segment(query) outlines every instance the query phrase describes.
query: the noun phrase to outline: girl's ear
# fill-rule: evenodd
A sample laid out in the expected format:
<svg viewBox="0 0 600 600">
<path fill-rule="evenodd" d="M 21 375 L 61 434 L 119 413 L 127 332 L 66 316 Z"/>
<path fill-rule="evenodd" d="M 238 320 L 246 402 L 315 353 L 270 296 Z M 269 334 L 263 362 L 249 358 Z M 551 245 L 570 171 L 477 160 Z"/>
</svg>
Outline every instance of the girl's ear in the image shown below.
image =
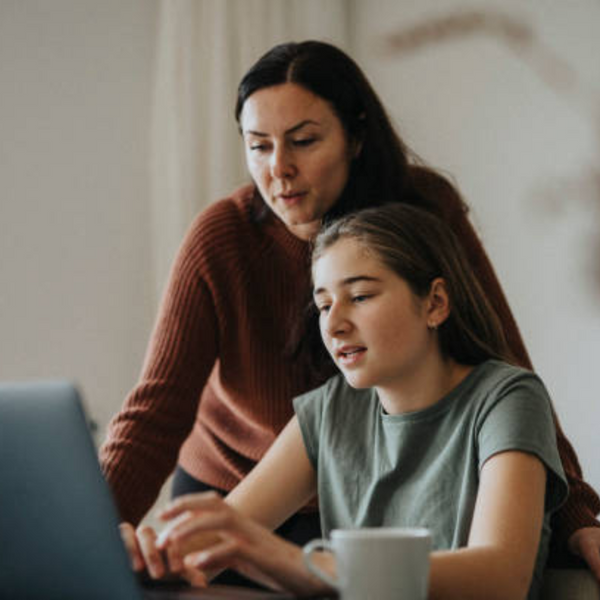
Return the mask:
<svg viewBox="0 0 600 600">
<path fill-rule="evenodd" d="M 445 280 L 442 278 L 437 278 L 432 281 L 427 299 L 427 326 L 431 329 L 437 329 L 449 316 L 451 311 L 450 300 Z"/>
</svg>

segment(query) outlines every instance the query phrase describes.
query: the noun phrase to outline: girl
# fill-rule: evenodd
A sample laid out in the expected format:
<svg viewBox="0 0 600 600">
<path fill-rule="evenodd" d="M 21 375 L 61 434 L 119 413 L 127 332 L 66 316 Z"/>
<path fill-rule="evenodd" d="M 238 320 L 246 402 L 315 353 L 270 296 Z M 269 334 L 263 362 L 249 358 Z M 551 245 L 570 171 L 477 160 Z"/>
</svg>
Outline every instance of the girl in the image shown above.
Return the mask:
<svg viewBox="0 0 600 600">
<path fill-rule="evenodd" d="M 400 203 L 364 210 L 335 222 L 318 235 L 313 254 L 313 294 L 324 344 L 342 374 L 294 401 L 296 414 L 257 467 L 223 500 L 214 493 L 190 495 L 174 501 L 162 514 L 169 523 L 158 539 L 158 548 L 167 550 L 177 570 L 195 568 L 207 570 L 231 567 L 263 583 L 301 595 L 331 592 L 309 574 L 302 563 L 301 548 L 269 532 L 318 492 L 322 527 L 326 535 L 334 528 L 419 525 L 432 529 L 435 550 L 431 557 L 430 598 L 537 598 L 548 549 L 551 515 L 567 497 L 567 486 L 557 448 L 550 400 L 538 376 L 514 365 L 498 318 L 450 230 L 429 212 Z M 321 567 L 334 572 L 334 558 L 323 554 Z"/>
</svg>

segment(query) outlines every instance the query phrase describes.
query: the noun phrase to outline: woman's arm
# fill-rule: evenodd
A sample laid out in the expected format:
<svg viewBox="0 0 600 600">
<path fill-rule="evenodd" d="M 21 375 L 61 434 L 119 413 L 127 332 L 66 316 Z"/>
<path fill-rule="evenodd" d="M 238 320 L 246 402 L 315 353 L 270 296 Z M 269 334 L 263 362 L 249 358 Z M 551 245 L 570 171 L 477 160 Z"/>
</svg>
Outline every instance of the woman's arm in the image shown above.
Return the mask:
<svg viewBox="0 0 600 600">
<path fill-rule="evenodd" d="M 113 493 L 122 519 L 136 526 L 153 504 L 164 482 L 174 468 L 180 447 L 193 426 L 201 392 L 216 360 L 218 343 L 217 317 L 209 289 L 194 269 L 194 239 L 188 239 L 183 245 L 174 266 L 148 350 L 139 382 L 127 398 L 123 407 L 111 422 L 106 439 L 100 450 L 100 459 L 104 473 Z"/>
<path fill-rule="evenodd" d="M 530 586 L 541 533 L 544 510 L 546 471 L 542 462 L 533 455 L 511 451 L 498 454 L 488 459 L 482 468 L 479 489 L 467 547 L 454 551 L 434 552 L 431 557 L 430 600 L 464 600 L 486 598 L 486 600 L 525 599 Z"/>
</svg>

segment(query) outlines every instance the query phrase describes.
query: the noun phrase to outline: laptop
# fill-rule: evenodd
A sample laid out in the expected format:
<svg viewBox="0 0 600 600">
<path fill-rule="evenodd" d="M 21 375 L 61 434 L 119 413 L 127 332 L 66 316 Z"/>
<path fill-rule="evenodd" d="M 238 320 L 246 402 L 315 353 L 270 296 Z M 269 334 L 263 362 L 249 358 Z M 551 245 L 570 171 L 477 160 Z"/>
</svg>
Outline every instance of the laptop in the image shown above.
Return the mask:
<svg viewBox="0 0 600 600">
<path fill-rule="evenodd" d="M 132 570 L 118 531 L 118 516 L 108 487 L 102 475 L 80 396 L 70 382 L 0 383 L 0 597 L 12 600 L 156 600 L 201 598 L 205 600 L 270 600 L 292 598 L 287 595 L 227 586 L 211 586 L 203 590 L 162 584 L 152 589 L 145 589 Z"/>
</svg>

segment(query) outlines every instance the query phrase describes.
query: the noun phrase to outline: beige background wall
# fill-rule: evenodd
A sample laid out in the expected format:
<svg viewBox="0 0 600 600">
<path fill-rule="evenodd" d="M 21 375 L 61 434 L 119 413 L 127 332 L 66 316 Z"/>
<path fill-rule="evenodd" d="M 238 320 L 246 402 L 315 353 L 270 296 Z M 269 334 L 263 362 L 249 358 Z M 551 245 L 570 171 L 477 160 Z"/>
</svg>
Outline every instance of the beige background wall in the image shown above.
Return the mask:
<svg viewBox="0 0 600 600">
<path fill-rule="evenodd" d="M 65 376 L 76 380 L 84 391 L 93 417 L 103 427 L 136 379 L 155 314 L 149 198 L 149 146 L 159 0 L 0 0 L 0 380 Z M 577 448 L 590 481 L 600 489 L 597 430 L 600 419 L 600 385 L 596 376 L 600 349 L 600 285 L 592 279 L 600 220 L 599 191 L 588 184 L 590 169 L 600 167 L 600 103 L 598 93 L 600 43 L 597 36 L 600 6 L 592 0 L 480 3 L 507 9 L 531 22 L 538 37 L 576 68 L 582 81 L 596 91 L 572 95 L 554 93 L 526 63 L 503 44 L 485 35 L 427 48 L 408 56 L 385 55 L 380 44 L 384 36 L 440 11 L 436 0 L 355 0 L 347 4 L 352 12 L 354 56 L 365 68 L 409 143 L 426 159 L 453 174 L 472 206 L 474 216 L 515 312 L 535 364 L 553 394 L 562 422 Z M 444 7 L 461 6 L 448 0 Z"/>
<path fill-rule="evenodd" d="M 75 379 L 84 391 L 94 418 L 103 425 L 122 400 L 139 370 L 154 311 L 151 301 L 150 244 L 148 216 L 148 151 L 151 92 L 157 12 L 156 0 L 81 0 L 0 0 L 0 379 L 69 377 Z"/>
</svg>

